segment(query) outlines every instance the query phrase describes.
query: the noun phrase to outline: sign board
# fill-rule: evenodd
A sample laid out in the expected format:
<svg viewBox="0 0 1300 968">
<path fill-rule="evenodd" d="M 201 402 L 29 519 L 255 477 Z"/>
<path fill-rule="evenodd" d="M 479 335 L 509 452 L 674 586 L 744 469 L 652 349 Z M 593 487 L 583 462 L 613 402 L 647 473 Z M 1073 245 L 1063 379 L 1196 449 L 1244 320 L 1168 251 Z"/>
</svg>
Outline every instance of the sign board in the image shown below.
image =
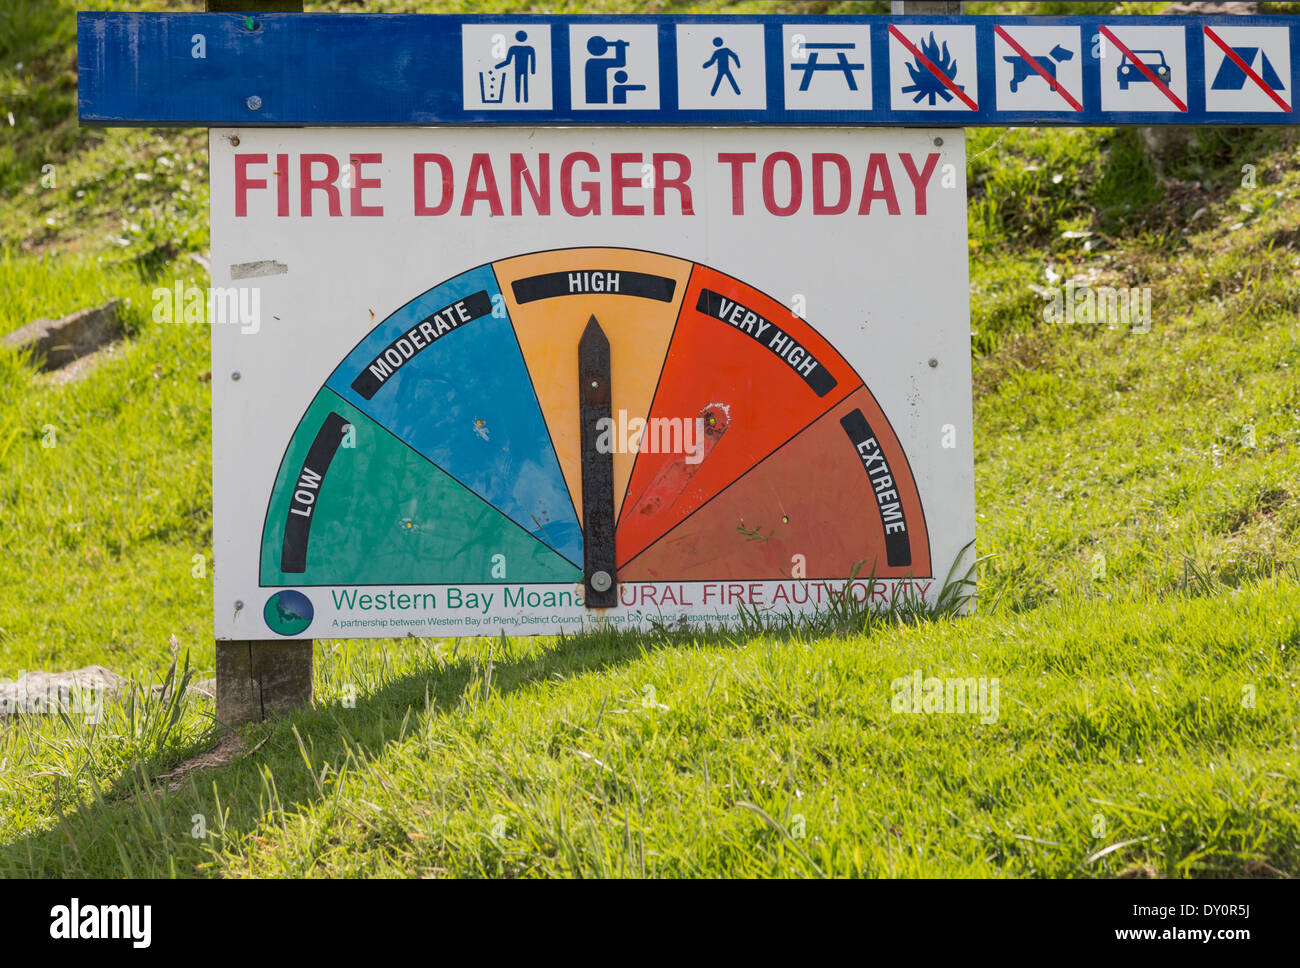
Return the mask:
<svg viewBox="0 0 1300 968">
<path fill-rule="evenodd" d="M 556 633 L 598 619 L 625 628 L 685 619 L 728 623 L 751 611 L 806 612 L 840 595 L 902 594 L 930 599 L 974 535 L 963 127 L 982 125 L 1293 124 L 1297 28 L 1287 17 L 1024 17 L 159 15 L 79 14 L 79 114 L 84 123 L 210 126 L 214 301 L 213 358 L 217 638 Z"/>
<path fill-rule="evenodd" d="M 491 124 L 518 125 L 793 125 L 962 126 L 1180 124 L 1292 124 L 1299 27 L 1292 17 L 1228 16 L 974 17 L 672 16 L 403 16 L 316 14 L 263 15 L 79 13 L 79 97 L 82 122 L 259 126 Z"/>
<path fill-rule="evenodd" d="M 611 128 L 213 129 L 211 137 L 213 303 L 234 308 L 213 326 L 216 636 L 233 639 L 554 633 L 599 620 L 634 629 L 682 620 L 735 623 L 742 609 L 794 614 L 825 606 L 834 594 L 868 597 L 871 572 L 886 581 L 874 594 L 934 597 L 974 530 L 964 138 L 960 129 L 647 129 Z M 593 556 L 605 555 L 614 607 L 592 610 Z M 750 50 L 740 42 L 732 75 L 744 92 Z M 622 81 L 615 70 L 603 95 L 613 104 Z M 713 50 L 712 37 L 694 38 L 697 59 Z M 483 95 L 500 96 L 496 76 L 484 79 Z"/>
</svg>

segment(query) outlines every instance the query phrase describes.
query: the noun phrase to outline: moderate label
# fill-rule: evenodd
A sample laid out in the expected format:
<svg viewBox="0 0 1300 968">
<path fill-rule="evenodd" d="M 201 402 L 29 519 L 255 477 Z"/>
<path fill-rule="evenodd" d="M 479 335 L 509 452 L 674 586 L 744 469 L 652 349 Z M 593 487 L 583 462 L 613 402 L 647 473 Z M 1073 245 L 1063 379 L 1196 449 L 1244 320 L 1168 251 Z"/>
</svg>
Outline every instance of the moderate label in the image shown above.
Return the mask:
<svg viewBox="0 0 1300 968">
<path fill-rule="evenodd" d="M 372 399 L 381 386 L 398 370 L 417 354 L 433 345 L 439 339 L 463 325 L 489 314 L 493 308 L 487 291 L 478 291 L 441 308 L 425 317 L 384 348 L 352 382 L 353 389 L 367 400 Z"/>
</svg>

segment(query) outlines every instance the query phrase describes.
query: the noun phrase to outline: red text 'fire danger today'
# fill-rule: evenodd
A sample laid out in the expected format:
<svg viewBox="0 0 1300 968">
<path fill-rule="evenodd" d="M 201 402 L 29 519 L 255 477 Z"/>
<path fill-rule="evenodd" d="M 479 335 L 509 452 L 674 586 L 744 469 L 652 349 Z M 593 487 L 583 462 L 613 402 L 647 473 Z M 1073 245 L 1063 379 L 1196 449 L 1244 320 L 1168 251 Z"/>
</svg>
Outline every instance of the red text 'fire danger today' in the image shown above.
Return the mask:
<svg viewBox="0 0 1300 968">
<path fill-rule="evenodd" d="M 418 216 L 688 216 L 697 213 L 695 195 L 705 183 L 729 192 L 732 215 L 766 212 L 774 216 L 927 216 L 931 192 L 957 188 L 957 174 L 951 165 L 939 166 L 939 153 L 924 154 L 872 152 L 854 156 L 833 152 L 720 152 L 705 164 L 678 152 L 616 152 L 601 156 L 585 151 L 563 153 L 476 153 L 456 158 L 434 151 L 386 161 L 381 152 L 272 154 L 238 152 L 234 157 L 235 217 L 248 217 L 250 204 L 277 217 L 382 217 L 386 211 L 405 211 Z"/>
</svg>

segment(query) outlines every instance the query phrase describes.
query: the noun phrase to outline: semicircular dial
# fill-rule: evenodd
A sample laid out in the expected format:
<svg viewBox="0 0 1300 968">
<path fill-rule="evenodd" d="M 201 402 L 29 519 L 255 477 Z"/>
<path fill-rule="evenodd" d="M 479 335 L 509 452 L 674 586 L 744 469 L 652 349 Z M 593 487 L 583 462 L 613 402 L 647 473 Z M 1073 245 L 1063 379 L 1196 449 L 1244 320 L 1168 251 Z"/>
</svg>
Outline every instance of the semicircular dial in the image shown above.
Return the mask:
<svg viewBox="0 0 1300 968">
<path fill-rule="evenodd" d="M 572 583 L 583 578 L 582 467 L 577 354 L 584 328 L 595 317 L 609 341 L 610 415 L 600 442 L 612 453 L 617 581 L 832 579 L 873 572 L 879 577 L 929 577 L 931 565 L 923 508 L 905 453 L 879 405 L 852 367 L 810 324 L 758 289 L 711 268 L 671 256 L 631 249 L 591 247 L 524 254 L 467 271 L 417 296 L 377 325 L 338 366 L 313 399 L 285 451 L 265 518 L 261 563 L 262 585 L 509 583 Z"/>
</svg>

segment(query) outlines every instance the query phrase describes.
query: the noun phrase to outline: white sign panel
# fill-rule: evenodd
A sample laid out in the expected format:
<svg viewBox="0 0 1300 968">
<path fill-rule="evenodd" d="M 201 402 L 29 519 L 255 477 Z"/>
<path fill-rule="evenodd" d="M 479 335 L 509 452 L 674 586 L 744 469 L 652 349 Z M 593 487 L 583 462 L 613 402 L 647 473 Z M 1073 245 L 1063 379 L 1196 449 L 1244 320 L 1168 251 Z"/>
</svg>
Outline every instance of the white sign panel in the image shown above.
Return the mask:
<svg viewBox="0 0 1300 968">
<path fill-rule="evenodd" d="M 547 24 L 516 24 L 462 25 L 463 95 L 466 110 L 529 110 L 550 111 L 553 105 L 553 76 L 551 58 L 550 28 Z"/>
<path fill-rule="evenodd" d="M 785 62 L 783 70 L 786 109 L 791 110 L 870 110 L 872 106 L 870 31 L 866 26 L 801 24 L 782 27 Z"/>
<path fill-rule="evenodd" d="M 1210 112 L 1230 112 L 1243 111 L 1276 113 L 1292 111 L 1290 33 L 1286 27 L 1242 27 L 1205 25 L 1202 29 L 1206 70 L 1206 109 Z"/>
<path fill-rule="evenodd" d="M 978 71 L 975 27 L 960 25 L 890 25 L 889 27 L 891 56 L 890 61 L 891 103 L 894 109 L 923 111 L 964 109 L 978 111 Z"/>
<path fill-rule="evenodd" d="M 676 25 L 678 78 L 678 104 L 683 110 L 765 110 L 767 106 L 764 30 L 761 24 L 688 25 Z"/>
<path fill-rule="evenodd" d="M 1083 110 L 1083 62 L 1088 53 L 1083 46 L 1080 28 L 1073 26 L 1020 26 L 1004 27 L 996 25 L 995 32 L 997 108 L 1004 111 L 1069 110 L 1079 112 Z"/>
<path fill-rule="evenodd" d="M 1099 26 L 1094 42 L 1100 63 L 1100 81 L 1103 110 L 1114 111 L 1164 112 L 1187 113 L 1188 70 L 1185 29 L 1180 26 L 1117 26 Z"/>
<path fill-rule="evenodd" d="M 964 144 L 961 130 L 328 129 L 212 131 L 213 304 L 235 308 L 213 330 L 216 636 L 238 639 L 553 633 L 598 621 L 633 628 L 680 620 L 734 623 L 743 608 L 785 615 L 825 607 L 838 595 L 919 594 L 931 601 L 974 529 Z M 616 607 L 593 610 L 584 601 L 586 557 L 601 539 L 585 534 L 584 470 L 599 456 L 612 464 Z M 608 343 L 609 412 L 594 443 L 582 433 L 578 343 L 597 329 Z M 608 43 L 626 40 L 628 85 L 638 79 L 635 31 L 588 30 Z M 722 43 L 742 60 L 733 77 L 745 95 L 751 41 L 731 30 Z"/>
<path fill-rule="evenodd" d="M 570 62 L 572 105 L 577 110 L 657 110 L 660 105 L 658 52 L 658 34 L 655 25 L 605 24 L 574 24 L 570 26 Z"/>
</svg>

